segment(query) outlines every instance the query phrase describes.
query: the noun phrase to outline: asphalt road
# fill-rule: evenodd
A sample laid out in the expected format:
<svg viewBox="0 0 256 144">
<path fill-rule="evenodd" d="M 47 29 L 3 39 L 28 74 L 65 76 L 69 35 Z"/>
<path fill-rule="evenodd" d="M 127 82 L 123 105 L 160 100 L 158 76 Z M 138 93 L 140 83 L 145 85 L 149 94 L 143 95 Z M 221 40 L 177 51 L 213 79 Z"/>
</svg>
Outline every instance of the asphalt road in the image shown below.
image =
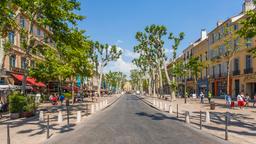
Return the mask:
<svg viewBox="0 0 256 144">
<path fill-rule="evenodd" d="M 113 105 L 104 111 L 97 114 L 90 119 L 75 130 L 71 132 L 67 133 L 54 137 L 46 143 L 53 144 L 214 144 L 223 143 L 225 142 L 207 134 L 203 134 L 186 126 L 182 123 L 175 120 L 175 118 L 169 117 L 156 110 L 145 104 L 145 103 L 135 96 L 127 95 L 122 97 Z"/>
</svg>

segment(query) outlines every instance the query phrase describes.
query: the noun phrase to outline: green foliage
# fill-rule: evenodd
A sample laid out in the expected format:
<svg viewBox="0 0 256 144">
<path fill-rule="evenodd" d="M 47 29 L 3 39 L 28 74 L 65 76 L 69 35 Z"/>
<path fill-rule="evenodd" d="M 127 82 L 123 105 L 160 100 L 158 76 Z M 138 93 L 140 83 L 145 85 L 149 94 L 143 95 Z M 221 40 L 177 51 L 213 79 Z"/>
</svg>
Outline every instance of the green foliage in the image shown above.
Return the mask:
<svg viewBox="0 0 256 144">
<path fill-rule="evenodd" d="M 13 92 L 12 94 L 8 96 L 9 98 L 9 109 L 10 113 L 19 113 L 23 111 L 23 109 L 26 105 L 26 97 L 20 93 L 18 92 Z"/>
<path fill-rule="evenodd" d="M 199 57 L 191 57 L 189 60 L 189 61 L 186 66 L 190 71 L 195 78 L 196 81 L 197 79 L 199 74 L 202 70 L 204 67 L 203 63 L 200 61 Z"/>
<path fill-rule="evenodd" d="M 26 77 L 28 73 L 28 62 L 32 57 L 32 51 L 43 51 L 52 48 L 51 44 L 52 45 L 71 47 L 72 49 L 80 47 L 83 43 L 83 35 L 84 31 L 79 31 L 77 28 L 77 22 L 83 19 L 84 17 L 75 13 L 76 11 L 80 9 L 80 3 L 75 0 L 12 0 L 2 0 L 0 4 L 1 13 L 0 18 L 0 34 L 6 37 L 9 31 L 18 32 L 18 28 L 23 38 L 22 47 L 25 53 L 24 55 L 25 61 L 24 67 L 25 71 L 24 77 Z M 44 38 L 44 42 L 38 42 L 38 38 L 34 35 L 32 30 L 35 24 L 39 27 L 49 29 L 49 33 L 45 32 Z M 28 20 L 26 23 L 27 27 L 23 28 L 21 27 L 17 18 L 21 13 L 25 15 Z M 25 89 L 26 81 L 23 81 L 23 92 Z M 42 78 L 47 77 L 48 78 L 53 76 L 47 76 L 44 74 Z M 48 39 L 53 41 L 53 43 L 49 43 Z M 68 67 L 74 66 L 72 62 Z M 47 65 L 41 65 L 44 69 Z M 49 69 L 44 71 L 49 73 Z"/>
<path fill-rule="evenodd" d="M 37 106 L 35 102 L 35 97 L 33 96 L 27 96 L 26 99 L 26 104 L 23 108 L 24 111 L 27 112 L 32 112 L 36 110 L 37 108 Z"/>
<path fill-rule="evenodd" d="M 108 85 L 112 87 L 113 88 L 121 88 L 125 82 L 126 80 L 126 75 L 121 72 L 113 72 L 111 71 L 107 73 L 104 78 Z"/>
</svg>

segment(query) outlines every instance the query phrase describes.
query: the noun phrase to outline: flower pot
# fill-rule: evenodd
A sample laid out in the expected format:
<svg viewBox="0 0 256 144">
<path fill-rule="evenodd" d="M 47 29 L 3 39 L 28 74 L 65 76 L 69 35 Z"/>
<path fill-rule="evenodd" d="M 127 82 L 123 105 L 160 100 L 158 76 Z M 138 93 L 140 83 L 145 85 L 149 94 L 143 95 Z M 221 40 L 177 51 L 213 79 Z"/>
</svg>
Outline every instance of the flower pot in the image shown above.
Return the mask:
<svg viewBox="0 0 256 144">
<path fill-rule="evenodd" d="M 18 119 L 20 116 L 20 114 L 18 113 L 11 113 L 10 116 L 11 119 Z"/>
<path fill-rule="evenodd" d="M 21 115 L 21 117 L 32 117 L 33 116 L 33 112 L 22 112 Z"/>
</svg>

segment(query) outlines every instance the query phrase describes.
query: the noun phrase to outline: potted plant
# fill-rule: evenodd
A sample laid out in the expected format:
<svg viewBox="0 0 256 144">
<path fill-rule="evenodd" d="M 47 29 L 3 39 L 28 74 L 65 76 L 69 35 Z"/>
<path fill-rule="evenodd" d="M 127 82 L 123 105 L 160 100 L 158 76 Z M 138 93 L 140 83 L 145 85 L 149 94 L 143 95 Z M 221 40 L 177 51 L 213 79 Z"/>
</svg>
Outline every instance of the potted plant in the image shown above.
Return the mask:
<svg viewBox="0 0 256 144">
<path fill-rule="evenodd" d="M 35 102 L 35 98 L 31 96 L 27 96 L 26 99 L 26 103 L 23 108 L 23 112 L 21 113 L 21 117 L 30 117 L 35 115 L 35 112 L 37 107 Z"/>
<path fill-rule="evenodd" d="M 21 93 L 15 92 L 10 95 L 9 96 L 9 104 L 10 118 L 12 119 L 16 119 L 20 117 L 20 113 L 22 112 L 23 108 L 26 104 L 26 102 L 25 95 L 24 97 Z"/>
</svg>

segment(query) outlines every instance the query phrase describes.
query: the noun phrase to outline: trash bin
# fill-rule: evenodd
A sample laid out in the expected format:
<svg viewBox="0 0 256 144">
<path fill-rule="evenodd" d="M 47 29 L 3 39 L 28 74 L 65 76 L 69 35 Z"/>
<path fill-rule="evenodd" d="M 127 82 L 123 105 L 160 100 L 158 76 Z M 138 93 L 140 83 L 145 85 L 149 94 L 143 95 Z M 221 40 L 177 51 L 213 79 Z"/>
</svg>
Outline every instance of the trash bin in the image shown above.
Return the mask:
<svg viewBox="0 0 256 144">
<path fill-rule="evenodd" d="M 210 104 L 210 108 L 211 110 L 215 110 L 215 102 L 212 101 Z"/>
</svg>

